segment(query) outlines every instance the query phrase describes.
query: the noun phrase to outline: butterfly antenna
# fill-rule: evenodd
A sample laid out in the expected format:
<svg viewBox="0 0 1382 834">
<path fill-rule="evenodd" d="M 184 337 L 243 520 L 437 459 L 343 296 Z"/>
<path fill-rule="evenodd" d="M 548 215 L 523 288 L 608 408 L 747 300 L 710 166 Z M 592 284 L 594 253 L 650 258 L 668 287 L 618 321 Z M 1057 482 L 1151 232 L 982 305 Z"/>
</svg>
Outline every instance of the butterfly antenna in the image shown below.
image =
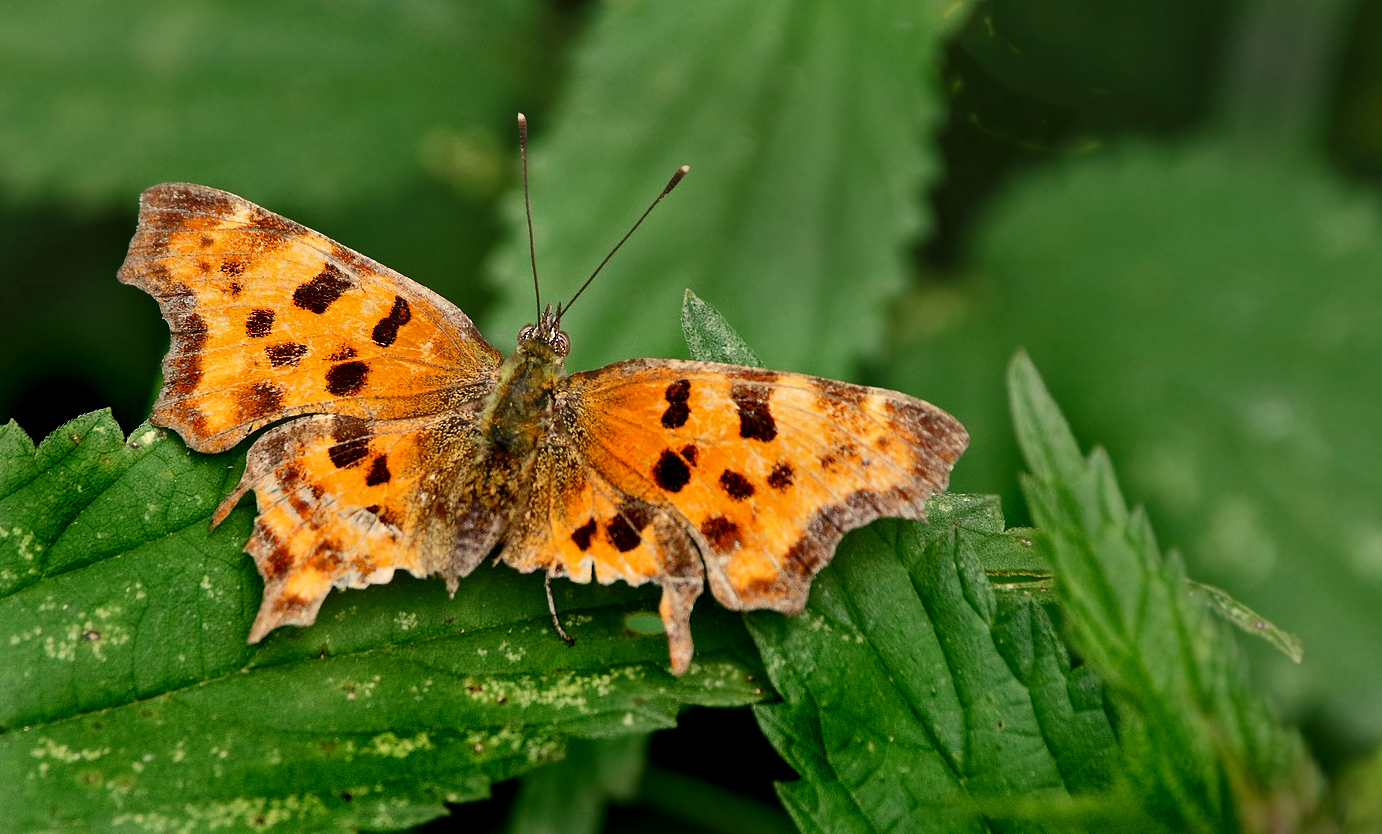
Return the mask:
<svg viewBox="0 0 1382 834">
<path fill-rule="evenodd" d="M 614 255 L 631 236 L 652 211 L 676 186 L 689 171 L 689 165 L 682 165 L 674 174 L 662 192 L 657 196 L 629 230 L 609 252 L 569 301 L 558 312 L 558 319 L 564 314 L 592 282 Z"/>
<path fill-rule="evenodd" d="M 535 252 L 534 236 L 531 209 L 530 205 L 527 142 L 528 130 L 526 116 L 520 112 L 517 117 L 520 155 L 522 164 L 522 179 L 526 221 L 529 244 L 530 256 L 538 319 L 542 317 L 542 309 Z"/>
</svg>

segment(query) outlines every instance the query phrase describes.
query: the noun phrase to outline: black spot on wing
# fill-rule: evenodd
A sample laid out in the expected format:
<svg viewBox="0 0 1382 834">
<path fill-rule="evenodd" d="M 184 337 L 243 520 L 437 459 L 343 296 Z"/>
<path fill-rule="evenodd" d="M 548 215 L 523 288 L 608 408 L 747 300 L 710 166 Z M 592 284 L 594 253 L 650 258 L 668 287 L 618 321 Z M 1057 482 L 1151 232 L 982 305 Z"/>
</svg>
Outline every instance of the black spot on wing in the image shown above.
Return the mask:
<svg viewBox="0 0 1382 834">
<path fill-rule="evenodd" d="M 638 547 L 641 542 L 641 535 L 621 516 L 617 516 L 606 524 L 606 534 L 611 544 L 621 552 L 628 552 Z"/>
<path fill-rule="evenodd" d="M 642 501 L 630 500 L 620 505 L 618 512 L 606 525 L 606 534 L 611 544 L 621 552 L 628 552 L 638 547 L 641 542 L 641 532 L 651 520 L 653 512 L 652 507 Z"/>
<path fill-rule="evenodd" d="M 332 264 L 328 263 L 317 276 L 296 288 L 293 294 L 293 302 L 297 307 L 321 315 L 352 286 L 352 282 Z"/>
<path fill-rule="evenodd" d="M 295 366 L 307 352 L 307 346 L 300 343 L 289 342 L 265 346 L 265 353 L 273 367 Z"/>
<path fill-rule="evenodd" d="M 590 548 L 593 537 L 597 530 L 597 522 L 592 518 L 572 532 L 571 537 L 572 542 L 582 551 L 586 551 Z"/>
<path fill-rule="evenodd" d="M 381 347 L 389 347 L 396 341 L 399 329 L 411 320 L 411 312 L 407 301 L 400 296 L 395 296 L 394 304 L 389 314 L 374 325 L 372 333 L 372 340 Z"/>
<path fill-rule="evenodd" d="M 763 386 L 736 384 L 731 388 L 731 399 L 735 404 L 740 420 L 740 437 L 765 442 L 772 441 L 776 436 L 776 425 L 768 403 L 769 389 Z"/>
<path fill-rule="evenodd" d="M 695 466 L 698 461 L 699 451 L 698 447 L 693 444 L 687 444 L 678 451 L 690 466 Z"/>
<path fill-rule="evenodd" d="M 271 332 L 275 317 L 275 313 L 272 309 L 262 308 L 257 308 L 252 310 L 247 318 L 245 327 L 247 336 L 254 338 L 267 336 Z"/>
<path fill-rule="evenodd" d="M 664 395 L 668 405 L 661 418 L 662 425 L 666 428 L 679 428 L 685 424 L 689 417 L 689 401 L 690 383 L 688 379 L 680 379 L 668 385 Z"/>
<path fill-rule="evenodd" d="M 389 482 L 391 478 L 391 473 L 388 467 L 386 455 L 380 454 L 373 459 L 364 479 L 367 486 L 375 486 Z"/>
<path fill-rule="evenodd" d="M 670 450 L 664 450 L 651 470 L 655 483 L 665 491 L 674 493 L 680 491 L 689 481 L 691 472 L 685 461 L 677 453 Z"/>
<path fill-rule="evenodd" d="M 347 396 L 355 394 L 363 388 L 368 377 L 369 367 L 367 363 L 358 360 L 345 362 L 333 366 L 326 372 L 326 388 L 332 394 L 338 396 Z"/>
<path fill-rule="evenodd" d="M 735 501 L 742 501 L 754 495 L 755 489 L 745 476 L 740 473 L 729 470 L 724 470 L 719 479 L 719 484 L 727 496 Z"/>
<path fill-rule="evenodd" d="M 729 552 L 741 543 L 741 532 L 738 524 L 723 516 L 716 516 L 708 519 L 700 525 L 700 531 L 712 548 L 721 553 Z"/>
<path fill-rule="evenodd" d="M 794 469 L 789 463 L 781 462 L 774 466 L 769 475 L 767 481 L 768 485 L 772 488 L 779 491 L 784 490 L 794 483 Z"/>
<path fill-rule="evenodd" d="M 369 429 L 367 421 L 354 417 L 337 417 L 333 425 L 332 436 L 336 442 L 326 450 L 332 462 L 337 468 L 346 468 L 356 465 L 367 456 L 369 443 Z"/>
</svg>

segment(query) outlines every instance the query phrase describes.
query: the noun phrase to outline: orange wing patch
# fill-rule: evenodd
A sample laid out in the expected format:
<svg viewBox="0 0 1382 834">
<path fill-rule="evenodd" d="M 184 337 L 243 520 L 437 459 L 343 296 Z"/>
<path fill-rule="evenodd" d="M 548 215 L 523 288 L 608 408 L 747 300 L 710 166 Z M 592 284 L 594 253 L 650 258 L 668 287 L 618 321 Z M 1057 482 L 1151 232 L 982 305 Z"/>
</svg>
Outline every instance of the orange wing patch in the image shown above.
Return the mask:
<svg viewBox="0 0 1382 834">
<path fill-rule="evenodd" d="M 155 296 L 173 333 L 172 347 L 164 363 L 165 387 L 154 409 L 153 422 L 178 430 L 193 448 L 208 452 L 224 451 L 270 421 L 301 413 L 338 413 L 377 419 L 390 419 L 440 411 L 458 399 L 482 395 L 501 359 L 460 310 L 432 292 L 318 234 L 228 193 L 196 185 L 167 184 L 148 189 L 141 198 L 141 222 L 118 278 Z"/>
<path fill-rule="evenodd" d="M 586 584 L 593 578 L 605 585 L 617 580 L 637 586 L 653 580 L 664 588 L 660 611 L 668 639 L 673 672 L 681 675 L 689 666 L 693 648 L 688 617 L 705 583 L 702 562 L 680 516 L 649 485 L 626 470 L 620 459 L 599 457 L 602 447 L 569 442 L 584 427 L 572 426 L 555 434 L 537 456 L 532 486 L 524 510 L 511 520 L 507 543 L 500 560 L 525 573 L 540 570 Z"/>
<path fill-rule="evenodd" d="M 346 415 L 318 415 L 297 419 L 270 430 L 251 447 L 241 482 L 216 511 L 212 523 L 219 523 L 247 491 L 255 491 L 259 513 L 248 547 L 265 582 L 264 599 L 248 639 L 253 644 L 282 624 L 310 625 L 331 588 L 360 588 L 389 581 L 398 568 L 421 577 L 437 572 L 448 551 L 428 553 L 421 518 L 428 475 L 437 470 L 424 438 L 435 419 L 372 422 Z"/>
</svg>

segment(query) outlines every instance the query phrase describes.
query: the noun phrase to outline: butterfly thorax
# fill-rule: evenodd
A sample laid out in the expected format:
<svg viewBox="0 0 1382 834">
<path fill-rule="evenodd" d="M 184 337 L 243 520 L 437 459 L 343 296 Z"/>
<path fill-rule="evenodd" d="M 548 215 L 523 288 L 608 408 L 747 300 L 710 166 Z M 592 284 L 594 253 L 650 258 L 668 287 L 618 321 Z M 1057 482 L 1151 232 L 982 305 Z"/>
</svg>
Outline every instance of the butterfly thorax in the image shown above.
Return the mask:
<svg viewBox="0 0 1382 834">
<path fill-rule="evenodd" d="M 558 326 L 556 313 L 550 308 L 543 313 L 538 324 L 526 327 L 520 332 L 516 350 L 504 363 L 500 370 L 498 381 L 477 427 L 491 455 L 509 455 L 521 461 L 529 458 L 548 431 L 555 405 L 557 388 L 565 377 L 563 365 L 569 345 L 567 337 Z"/>
</svg>

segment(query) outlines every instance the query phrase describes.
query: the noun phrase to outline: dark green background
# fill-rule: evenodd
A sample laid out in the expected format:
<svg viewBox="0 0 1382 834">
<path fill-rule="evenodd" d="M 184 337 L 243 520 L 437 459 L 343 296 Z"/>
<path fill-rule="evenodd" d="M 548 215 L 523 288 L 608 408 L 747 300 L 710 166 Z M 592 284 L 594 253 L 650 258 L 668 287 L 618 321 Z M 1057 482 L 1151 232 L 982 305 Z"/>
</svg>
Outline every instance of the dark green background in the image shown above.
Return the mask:
<svg viewBox="0 0 1382 834">
<path fill-rule="evenodd" d="M 1164 546 L 1182 553 L 1194 577 L 1220 585 L 1306 642 L 1302 666 L 1256 650 L 1253 672 L 1329 764 L 1370 748 L 1382 732 L 1382 325 L 1382 218 L 1375 193 L 1382 162 L 1382 19 L 1377 4 L 1307 0 L 1208 3 L 1197 0 L 885 3 L 610 4 L 409 0 L 388 3 L 17 2 L 0 7 L 0 410 L 38 438 L 72 416 L 108 405 L 128 431 L 146 416 L 167 334 L 151 299 L 114 281 L 143 187 L 181 179 L 228 189 L 320 230 L 452 298 L 505 351 L 532 305 L 515 179 L 514 112 L 531 118 L 538 262 L 552 298 L 568 294 L 682 162 L 694 170 L 572 313 L 573 368 L 639 355 L 685 355 L 676 321 L 686 286 L 722 310 L 768 365 L 888 385 L 936 401 L 971 427 L 973 446 L 954 474 L 956 490 L 1003 494 L 1010 518 L 1021 519 L 1001 371 L 1016 347 L 1027 347 L 1084 442 L 1108 446 L 1132 501 L 1146 503 Z M 720 745 L 758 734 L 745 714 L 689 718 L 705 725 L 662 756 L 701 776 Z M 757 785 L 786 776 L 766 757 Z"/>
</svg>

